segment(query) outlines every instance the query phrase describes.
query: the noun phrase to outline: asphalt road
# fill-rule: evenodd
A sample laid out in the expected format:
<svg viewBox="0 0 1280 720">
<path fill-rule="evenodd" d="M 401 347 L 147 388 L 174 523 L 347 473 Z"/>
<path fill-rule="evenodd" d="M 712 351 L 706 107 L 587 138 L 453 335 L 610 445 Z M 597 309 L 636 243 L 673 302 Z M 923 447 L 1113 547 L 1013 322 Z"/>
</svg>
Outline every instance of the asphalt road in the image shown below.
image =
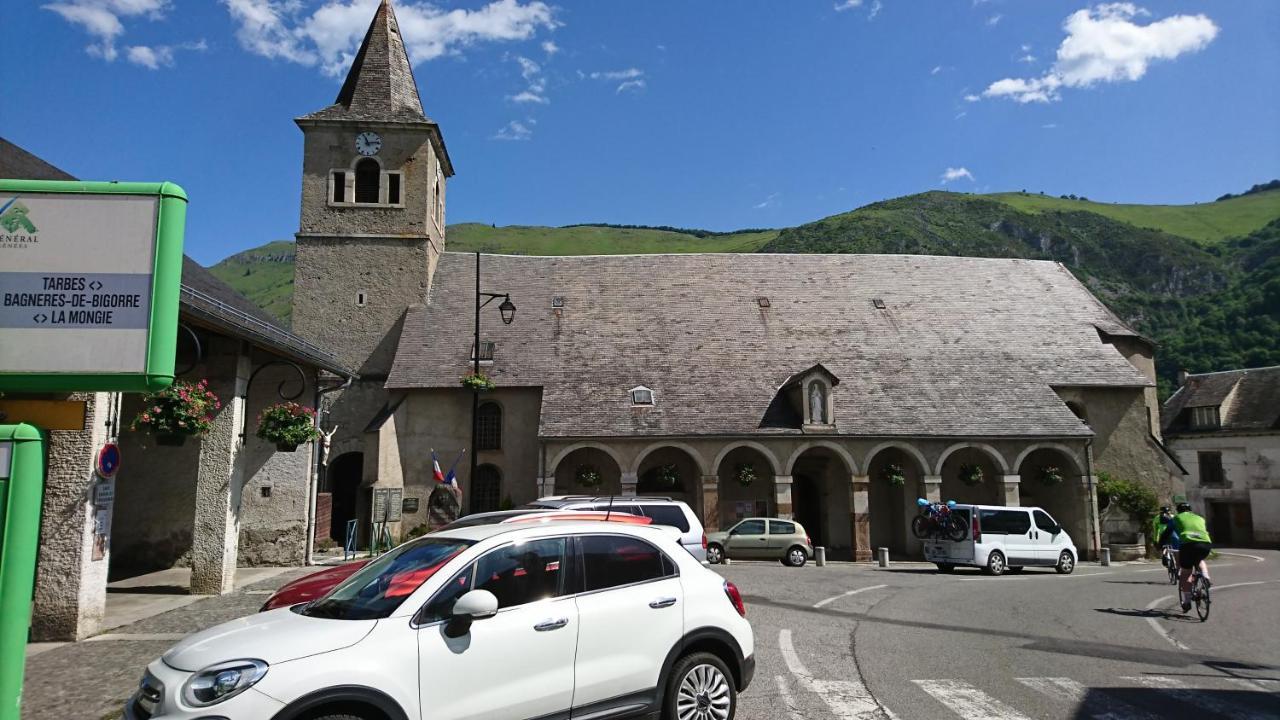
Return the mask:
<svg viewBox="0 0 1280 720">
<path fill-rule="evenodd" d="M 757 670 L 753 685 L 741 696 L 738 717 L 744 720 L 815 720 L 833 718 L 1016 720 L 1024 718 L 1227 718 L 1280 718 L 1280 551 L 1240 550 L 1211 561 L 1214 603 L 1207 623 L 1181 613 L 1162 566 L 1153 562 L 1116 565 L 1081 564 L 1071 576 L 1033 567 L 1018 575 L 987 577 L 974 570 L 939 576 L 929 564 L 898 564 L 886 569 L 846 564 L 790 569 L 775 563 L 737 563 L 716 569 L 741 589 L 756 636 Z"/>
</svg>

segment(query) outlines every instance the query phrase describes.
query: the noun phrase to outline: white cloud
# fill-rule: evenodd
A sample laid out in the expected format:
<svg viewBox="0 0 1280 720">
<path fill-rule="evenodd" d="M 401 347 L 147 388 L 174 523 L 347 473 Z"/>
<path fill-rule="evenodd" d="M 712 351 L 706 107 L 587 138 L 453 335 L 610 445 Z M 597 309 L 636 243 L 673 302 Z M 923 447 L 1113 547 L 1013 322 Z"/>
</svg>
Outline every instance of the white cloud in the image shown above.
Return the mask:
<svg viewBox="0 0 1280 720">
<path fill-rule="evenodd" d="M 942 71 L 943 67 L 939 65 L 932 68 L 930 72 L 931 75 L 935 75 Z"/>
<path fill-rule="evenodd" d="M 967 115 L 967 111 L 961 111 L 955 116 L 954 120 L 959 120 L 963 118 Z"/>
<path fill-rule="evenodd" d="M 126 57 L 129 62 L 155 71 L 161 67 L 171 67 L 174 63 L 174 55 L 176 50 L 207 51 L 207 43 L 203 40 L 179 45 L 143 46 L 131 46 L 126 48 Z"/>
<path fill-rule="evenodd" d="M 320 67 L 326 74 L 338 76 L 347 70 L 380 0 L 329 0 L 309 14 L 301 0 L 222 0 L 237 27 L 237 38 L 246 50 L 265 57 Z M 406 2 L 396 4 L 396 15 L 412 62 L 418 64 L 444 55 L 459 54 L 463 49 L 480 43 L 529 40 L 540 30 L 551 30 L 558 26 L 552 7 L 541 1 L 495 0 L 474 10 L 461 8 L 443 9 L 426 2 Z"/>
<path fill-rule="evenodd" d="M 522 78 L 526 81 L 527 85 L 526 89 L 507 98 L 518 103 L 526 103 L 549 104 L 549 99 L 546 95 L 546 80 L 542 72 L 542 67 L 536 62 L 526 57 L 517 56 L 513 59 L 520 65 Z"/>
<path fill-rule="evenodd" d="M 854 9 L 861 6 L 864 0 L 844 0 L 841 2 L 836 3 L 833 7 L 836 12 L 845 12 L 843 11 Z"/>
<path fill-rule="evenodd" d="M 873 3 L 867 17 L 868 21 L 874 20 L 879 14 L 883 7 L 881 0 L 873 0 Z"/>
<path fill-rule="evenodd" d="M 617 87 L 614 94 L 619 94 L 628 91 L 637 92 L 647 87 L 647 82 L 643 79 L 636 79 L 622 82 Z"/>
<path fill-rule="evenodd" d="M 989 17 L 986 22 L 986 26 L 995 26 L 999 24 L 1003 18 L 1002 14 L 997 13 Z"/>
<path fill-rule="evenodd" d="M 777 205 L 777 202 L 780 197 L 781 193 L 776 192 L 770 194 L 762 202 L 753 205 L 753 209 L 763 209 Z"/>
<path fill-rule="evenodd" d="M 644 71 L 633 67 L 624 70 L 610 71 L 598 71 L 590 73 L 589 77 L 593 79 L 618 80 L 625 80 L 638 78 L 644 76 Z"/>
<path fill-rule="evenodd" d="M 1216 38 L 1220 28 L 1206 15 L 1174 15 L 1142 26 L 1133 20 L 1150 13 L 1130 2 L 1101 4 L 1078 11 L 1067 17 L 1063 24 L 1066 36 L 1058 48 L 1052 68 L 1040 78 L 1005 78 L 992 83 L 983 93 L 984 97 L 1011 99 L 1020 103 L 1059 101 L 1061 87 L 1086 88 L 1105 82 L 1137 81 L 1145 75 L 1151 63 L 1160 60 L 1172 60 L 1183 54 L 1201 50 Z"/>
<path fill-rule="evenodd" d="M 978 95 L 974 94 L 966 94 L 963 99 L 967 102 L 978 102 L 982 98 Z"/>
<path fill-rule="evenodd" d="M 560 51 L 559 46 L 554 41 L 549 40 L 542 42 L 541 46 L 542 50 L 549 56 L 554 55 Z"/>
<path fill-rule="evenodd" d="M 68 22 L 81 28 L 95 40 L 85 48 L 92 55 L 111 61 L 118 57 L 117 40 L 125 31 L 123 20 L 144 16 L 151 20 L 161 20 L 170 7 L 169 0 L 64 0 L 43 5 L 43 9 L 49 10 L 59 15 Z"/>
<path fill-rule="evenodd" d="M 492 138 L 496 140 L 513 141 L 526 141 L 531 139 L 532 135 L 532 129 L 528 124 L 513 120 L 498 130 Z"/>
<path fill-rule="evenodd" d="M 1029 63 L 1033 63 L 1037 61 L 1037 57 L 1029 53 L 1027 53 L 1018 58 L 1019 62 Z"/>
<path fill-rule="evenodd" d="M 1056 123 L 1048 123 L 1041 126 L 1044 129 L 1055 129 L 1058 127 Z"/>
<path fill-rule="evenodd" d="M 948 167 L 941 176 L 941 184 L 944 185 L 953 181 L 961 179 L 967 179 L 971 182 L 975 181 L 974 177 L 967 168 L 963 167 L 956 168 Z"/>
</svg>

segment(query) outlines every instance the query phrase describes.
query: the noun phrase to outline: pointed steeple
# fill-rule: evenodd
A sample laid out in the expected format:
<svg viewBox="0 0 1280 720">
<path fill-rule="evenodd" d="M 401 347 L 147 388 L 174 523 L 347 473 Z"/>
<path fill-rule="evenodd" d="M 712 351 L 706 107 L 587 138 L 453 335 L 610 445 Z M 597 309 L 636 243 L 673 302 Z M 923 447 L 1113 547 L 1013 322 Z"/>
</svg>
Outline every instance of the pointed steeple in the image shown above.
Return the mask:
<svg viewBox="0 0 1280 720">
<path fill-rule="evenodd" d="M 333 106 L 307 116 L 312 119 L 334 119 L 379 120 L 403 122 L 431 122 L 424 113 L 411 66 L 394 11 L 389 0 L 381 1 Z"/>
</svg>

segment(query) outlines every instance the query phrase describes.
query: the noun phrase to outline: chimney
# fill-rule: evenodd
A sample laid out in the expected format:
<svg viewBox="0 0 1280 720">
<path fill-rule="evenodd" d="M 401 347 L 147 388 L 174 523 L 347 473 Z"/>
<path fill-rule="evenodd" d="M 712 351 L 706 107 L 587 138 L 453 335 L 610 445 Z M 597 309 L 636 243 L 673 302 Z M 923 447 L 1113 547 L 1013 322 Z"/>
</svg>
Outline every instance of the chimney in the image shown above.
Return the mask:
<svg viewBox="0 0 1280 720">
<path fill-rule="evenodd" d="M 1188 372 L 1185 368 L 1181 368 L 1177 373 L 1176 378 L 1177 387 L 1181 387 L 1185 384 L 1188 377 Z"/>
</svg>

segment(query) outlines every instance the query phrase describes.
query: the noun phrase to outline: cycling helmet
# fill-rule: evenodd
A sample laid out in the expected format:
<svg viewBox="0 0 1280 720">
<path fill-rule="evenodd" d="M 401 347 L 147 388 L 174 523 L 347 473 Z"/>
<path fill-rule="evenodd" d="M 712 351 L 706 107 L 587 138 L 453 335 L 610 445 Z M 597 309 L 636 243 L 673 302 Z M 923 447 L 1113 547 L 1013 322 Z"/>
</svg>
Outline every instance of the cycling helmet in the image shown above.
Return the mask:
<svg viewBox="0 0 1280 720">
<path fill-rule="evenodd" d="M 918 498 L 916 502 L 919 507 L 924 507 L 930 505 L 929 501 L 923 498 Z"/>
<path fill-rule="evenodd" d="M 950 500 L 946 503 L 949 508 L 953 508 L 955 507 L 957 503 L 953 500 Z"/>
<path fill-rule="evenodd" d="M 1190 504 L 1186 502 L 1181 502 L 1177 504 L 1177 511 L 1180 513 L 1187 512 L 1191 512 L 1192 508 Z"/>
<path fill-rule="evenodd" d="M 1169 513 L 1172 509 L 1168 506 L 1161 506 L 1159 510 L 1160 513 Z"/>
</svg>

